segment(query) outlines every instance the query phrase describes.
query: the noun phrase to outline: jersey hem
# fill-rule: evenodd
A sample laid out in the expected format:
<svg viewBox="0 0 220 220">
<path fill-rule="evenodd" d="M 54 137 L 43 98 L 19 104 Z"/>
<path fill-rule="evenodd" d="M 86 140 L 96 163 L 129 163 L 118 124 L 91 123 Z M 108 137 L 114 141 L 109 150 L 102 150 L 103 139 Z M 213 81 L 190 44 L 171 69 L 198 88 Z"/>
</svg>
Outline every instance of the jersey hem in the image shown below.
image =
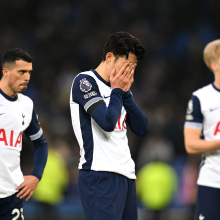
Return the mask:
<svg viewBox="0 0 220 220">
<path fill-rule="evenodd" d="M 109 172 L 114 173 L 127 177 L 129 179 L 136 179 L 136 175 L 135 174 L 133 175 L 127 175 L 124 173 L 122 173 L 114 171 L 105 170 L 101 170 L 87 169 L 79 168 L 79 170 L 95 171 L 100 172 L 98 171 L 103 172 Z"/>
<path fill-rule="evenodd" d="M 200 183 L 202 182 L 197 182 L 197 185 L 210 187 L 215 188 L 216 188 L 220 189 L 220 185 L 219 184 L 215 184 L 208 182 L 203 183 L 205 182 Z"/>
</svg>

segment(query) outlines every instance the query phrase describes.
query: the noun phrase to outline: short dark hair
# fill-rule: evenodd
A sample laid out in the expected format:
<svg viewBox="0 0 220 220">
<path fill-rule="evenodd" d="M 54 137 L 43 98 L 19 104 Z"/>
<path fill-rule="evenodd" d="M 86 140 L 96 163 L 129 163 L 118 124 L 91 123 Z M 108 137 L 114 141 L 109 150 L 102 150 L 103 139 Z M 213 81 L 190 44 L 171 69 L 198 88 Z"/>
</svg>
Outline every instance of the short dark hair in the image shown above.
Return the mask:
<svg viewBox="0 0 220 220">
<path fill-rule="evenodd" d="M 32 63 L 32 57 L 25 51 L 19 48 L 12 48 L 7 50 L 2 54 L 1 63 L 1 67 L 3 68 L 6 63 L 13 63 L 17 60 L 22 60 L 27 62 Z"/>
<path fill-rule="evenodd" d="M 102 59 L 104 62 L 107 53 L 110 52 L 112 52 L 116 58 L 126 55 L 127 60 L 130 52 L 137 56 L 137 60 L 140 61 L 142 60 L 145 52 L 145 50 L 139 39 L 138 39 L 129 33 L 127 32 L 119 32 L 112 34 L 107 40 L 103 49 L 103 54 Z"/>
</svg>

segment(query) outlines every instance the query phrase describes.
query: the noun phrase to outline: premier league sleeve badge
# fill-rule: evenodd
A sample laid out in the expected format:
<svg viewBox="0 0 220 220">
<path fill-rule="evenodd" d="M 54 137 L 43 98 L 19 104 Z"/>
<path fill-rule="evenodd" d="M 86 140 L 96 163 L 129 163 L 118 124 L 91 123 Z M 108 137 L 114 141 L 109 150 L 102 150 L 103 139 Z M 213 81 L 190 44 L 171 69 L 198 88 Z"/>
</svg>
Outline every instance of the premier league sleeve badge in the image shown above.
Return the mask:
<svg viewBox="0 0 220 220">
<path fill-rule="evenodd" d="M 80 80 L 80 90 L 83 92 L 87 92 L 91 90 L 92 86 L 92 84 L 85 78 L 84 78 Z"/>
</svg>

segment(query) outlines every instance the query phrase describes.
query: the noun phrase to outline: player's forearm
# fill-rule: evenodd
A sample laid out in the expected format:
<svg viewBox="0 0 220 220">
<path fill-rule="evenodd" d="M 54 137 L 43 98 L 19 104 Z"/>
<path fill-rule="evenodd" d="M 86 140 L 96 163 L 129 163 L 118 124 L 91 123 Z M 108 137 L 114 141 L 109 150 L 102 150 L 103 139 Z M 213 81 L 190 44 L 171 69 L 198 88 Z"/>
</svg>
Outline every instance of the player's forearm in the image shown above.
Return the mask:
<svg viewBox="0 0 220 220">
<path fill-rule="evenodd" d="M 43 136 L 41 136 L 41 138 L 35 141 L 33 141 L 34 147 L 35 145 L 34 158 L 34 166 L 33 170 L 32 175 L 36 176 L 39 180 L 42 178 L 43 172 L 46 165 L 48 154 L 48 146 Z"/>
<path fill-rule="evenodd" d="M 127 119 L 127 123 L 128 123 L 131 129 L 136 135 L 143 136 L 147 133 L 148 129 L 148 119 L 146 115 L 139 107 L 135 102 L 130 92 L 127 92 L 123 100 L 123 104 L 125 108 L 128 115 Z"/>
<path fill-rule="evenodd" d="M 199 154 L 212 151 L 218 149 L 220 149 L 220 140 L 209 141 L 201 139 L 186 140 L 188 139 L 186 137 L 185 140 L 185 148 L 188 154 Z"/>
<path fill-rule="evenodd" d="M 124 92 L 120 89 L 117 88 L 112 91 L 110 102 L 108 107 L 105 106 L 107 105 L 102 104 L 98 105 L 92 112 L 91 115 L 92 117 L 95 121 L 104 131 L 109 132 L 113 131 L 117 122 L 118 119 L 121 113 L 122 105 L 122 101 L 124 94 Z"/>
</svg>

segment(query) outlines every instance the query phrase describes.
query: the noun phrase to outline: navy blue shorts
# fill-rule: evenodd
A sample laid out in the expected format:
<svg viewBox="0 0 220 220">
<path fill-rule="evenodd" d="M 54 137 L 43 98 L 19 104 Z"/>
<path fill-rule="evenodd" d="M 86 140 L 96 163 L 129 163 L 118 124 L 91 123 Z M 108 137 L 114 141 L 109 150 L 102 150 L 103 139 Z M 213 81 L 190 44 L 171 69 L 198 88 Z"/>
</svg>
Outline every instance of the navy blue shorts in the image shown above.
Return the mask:
<svg viewBox="0 0 220 220">
<path fill-rule="evenodd" d="M 15 219 L 18 220 L 22 220 L 24 219 L 23 214 L 23 199 L 20 199 L 16 197 L 17 193 L 16 193 L 11 196 L 4 198 L 0 198 L 0 220 L 11 220 Z"/>
<path fill-rule="evenodd" d="M 80 170 L 79 175 L 78 182 L 79 192 L 82 204 L 87 220 L 137 220 L 137 206 L 136 189 L 135 180 L 128 179 L 128 178 L 119 174 L 114 173 L 110 172 L 96 171 L 90 171 Z"/>
<path fill-rule="evenodd" d="M 220 189 L 216 188 L 209 187 L 203 186 L 198 186 L 197 198 L 196 207 L 196 213 L 195 220 L 219 220 L 220 218 Z"/>
</svg>

